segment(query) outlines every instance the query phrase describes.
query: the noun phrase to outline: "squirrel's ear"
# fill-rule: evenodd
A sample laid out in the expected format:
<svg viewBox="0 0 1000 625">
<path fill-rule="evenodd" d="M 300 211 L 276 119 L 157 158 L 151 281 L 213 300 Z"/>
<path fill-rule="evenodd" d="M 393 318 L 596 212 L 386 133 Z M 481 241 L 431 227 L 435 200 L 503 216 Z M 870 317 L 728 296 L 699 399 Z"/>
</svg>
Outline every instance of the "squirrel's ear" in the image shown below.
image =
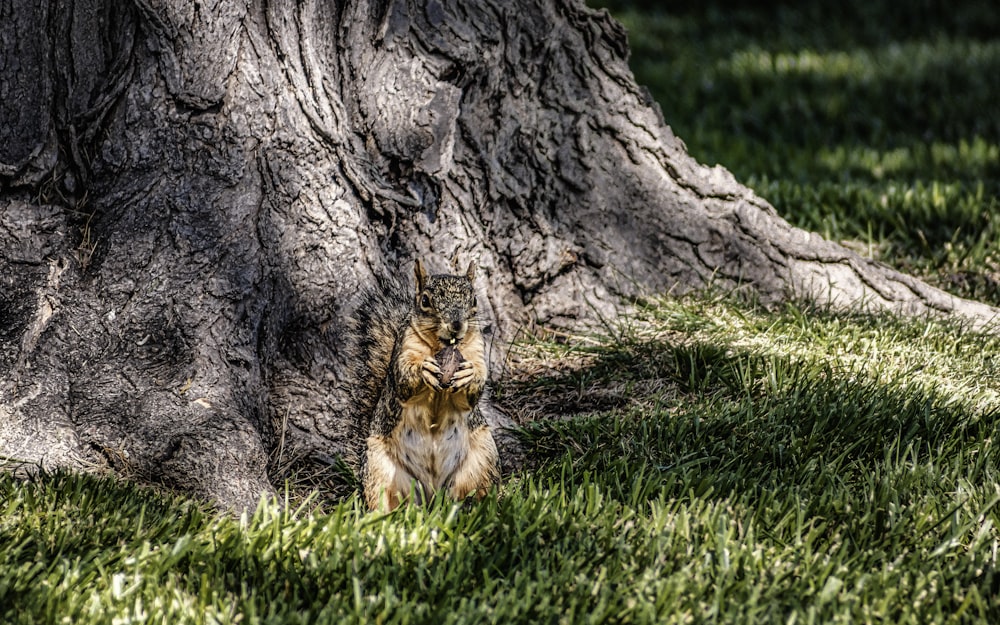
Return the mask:
<svg viewBox="0 0 1000 625">
<path fill-rule="evenodd" d="M 416 259 L 414 267 L 414 271 L 416 279 L 417 291 L 418 293 L 423 291 L 426 285 L 428 277 L 427 273 L 420 260 Z"/>
<path fill-rule="evenodd" d="M 475 261 L 471 261 L 466 272 L 466 275 L 470 282 L 474 281 L 476 271 L 477 267 Z"/>
</svg>

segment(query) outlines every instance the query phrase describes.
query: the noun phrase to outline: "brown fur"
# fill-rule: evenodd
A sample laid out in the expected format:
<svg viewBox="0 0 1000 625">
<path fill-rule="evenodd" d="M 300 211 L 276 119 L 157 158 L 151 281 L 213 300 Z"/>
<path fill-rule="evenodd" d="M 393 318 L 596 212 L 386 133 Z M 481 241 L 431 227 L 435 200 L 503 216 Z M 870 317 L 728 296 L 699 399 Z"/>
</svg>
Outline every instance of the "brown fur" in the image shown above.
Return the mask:
<svg viewBox="0 0 1000 625">
<path fill-rule="evenodd" d="M 367 389 L 372 412 L 362 467 L 365 500 L 369 507 L 391 509 L 408 499 L 423 501 L 442 489 L 454 498 L 482 497 L 499 478 L 497 449 L 491 433 L 476 406 L 487 379 L 485 344 L 475 317 L 476 308 L 472 283 L 476 266 L 471 265 L 464 276 L 428 275 L 419 261 L 415 267 L 416 293 L 408 314 L 400 315 L 382 302 L 371 302 L 363 312 L 369 316 L 368 330 L 381 335 L 367 337 L 368 356 L 389 354 L 382 362 L 371 362 L 363 369 L 373 377 L 362 381 L 362 387 Z M 464 358 L 447 389 L 439 381 L 440 370 L 434 356 L 447 344 L 453 344 Z M 373 323 L 372 314 L 400 318 L 399 325 Z"/>
</svg>

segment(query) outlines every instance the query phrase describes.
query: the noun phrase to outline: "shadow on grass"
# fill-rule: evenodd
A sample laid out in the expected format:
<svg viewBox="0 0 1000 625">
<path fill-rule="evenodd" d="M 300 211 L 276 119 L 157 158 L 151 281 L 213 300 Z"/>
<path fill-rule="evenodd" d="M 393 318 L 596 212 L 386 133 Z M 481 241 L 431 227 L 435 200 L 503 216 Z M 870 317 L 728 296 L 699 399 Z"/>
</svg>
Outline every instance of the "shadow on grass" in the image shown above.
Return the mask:
<svg viewBox="0 0 1000 625">
<path fill-rule="evenodd" d="M 649 33 L 652 42 L 645 49 L 639 40 L 631 62 L 639 82 L 648 86 L 663 109 L 664 117 L 691 146 L 693 156 L 728 166 L 739 178 L 762 173 L 772 176 L 801 173 L 804 164 L 791 160 L 802 150 L 820 150 L 830 146 L 873 147 L 890 150 L 934 142 L 953 144 L 982 137 L 993 144 L 1000 135 L 1000 119 L 988 113 L 996 99 L 996 86 L 989 78 L 1000 71 L 1000 49 L 996 41 L 980 42 L 959 34 L 953 39 L 926 35 L 910 41 L 897 41 L 887 32 L 879 44 L 858 43 L 848 32 L 828 51 L 818 40 L 795 41 L 786 36 L 770 41 L 763 33 L 735 39 L 725 22 L 705 26 L 707 40 L 673 41 L 667 50 L 657 50 L 655 42 L 666 33 Z M 754 145 L 760 153 L 776 156 L 762 162 L 749 153 Z M 825 174 L 823 166 L 805 169 L 815 178 Z M 818 37 L 824 30 L 814 24 L 812 32 Z M 786 48 L 770 49 L 783 41 Z"/>
<path fill-rule="evenodd" d="M 899 11 L 899 5 L 889 1 L 841 0 L 816 0 L 806 3 L 795 0 L 675 0 L 668 5 L 658 0 L 588 0 L 589 5 L 609 8 L 613 12 L 633 11 L 651 14 L 667 12 L 686 21 L 689 29 L 711 25 L 711 29 L 694 31 L 703 36 L 717 30 L 717 25 L 726 24 L 729 30 L 742 36 L 757 35 L 764 40 L 780 38 L 788 33 L 798 32 L 808 37 L 819 25 L 831 37 L 842 39 L 846 33 L 860 42 L 880 41 L 887 34 L 900 38 L 961 33 L 976 38 L 992 38 L 1000 29 L 1000 14 L 991 10 L 989 3 L 978 0 L 961 0 L 957 2 L 942 0 L 927 0 L 908 6 L 906 11 Z"/>
<path fill-rule="evenodd" d="M 955 144 L 981 137 L 993 143 L 1000 134 L 1000 119 L 988 113 L 996 99 L 996 84 L 988 78 L 1000 71 L 1000 50 L 997 46 L 1000 14 L 981 2 L 922 3 L 903 12 L 892 2 L 708 2 L 666 7 L 642 2 L 605 2 L 629 26 L 633 68 L 640 83 L 648 85 L 670 123 L 699 159 L 722 163 L 743 178 L 755 173 L 778 177 L 801 168 L 787 152 L 792 148 L 819 150 L 831 146 L 895 149 L 934 141 Z M 826 175 L 821 166 L 814 174 Z"/>
<path fill-rule="evenodd" d="M 894 488 L 893 498 L 905 498 L 919 492 L 955 490 L 954 482 L 941 483 L 944 465 L 972 483 L 996 470 L 994 454 L 985 453 L 997 433 L 996 414 L 985 414 L 943 392 L 906 386 L 906 380 L 884 381 L 859 369 L 709 344 L 678 345 L 661 342 L 613 344 L 589 366 L 561 376 L 537 381 L 519 392 L 537 406 L 539 395 L 549 394 L 548 403 L 565 408 L 558 419 L 543 419 L 528 423 L 520 433 L 534 474 L 541 480 L 556 480 L 570 489 L 584 482 L 602 484 L 614 499 L 633 504 L 649 498 L 712 497 L 762 501 L 791 496 L 818 503 L 826 515 L 848 512 L 835 500 L 837 493 L 861 493 L 876 488 Z M 618 402 L 609 410 L 609 395 L 618 395 Z M 590 396 L 601 398 L 596 406 L 587 405 Z"/>
<path fill-rule="evenodd" d="M 40 471 L 29 479 L 18 479 L 9 474 L 0 474 L 0 584 L 0 622 L 13 623 L 42 616 L 48 609 L 57 611 L 44 617 L 56 623 L 61 600 L 47 596 L 110 581 L 111 573 L 126 568 L 126 561 L 137 556 L 138 547 L 145 543 L 154 548 L 169 549 L 181 534 L 200 530 L 213 515 L 192 501 L 119 480 L 72 473 Z"/>
<path fill-rule="evenodd" d="M 637 0 L 591 0 L 610 9 L 627 26 L 633 54 L 630 63 L 639 82 L 648 86 L 662 108 L 664 117 L 700 162 L 722 164 L 774 205 L 793 224 L 838 240 L 867 241 L 878 247 L 878 258 L 906 272 L 926 276 L 932 284 L 961 297 L 1000 303 L 1000 285 L 995 216 L 1000 189 L 1000 116 L 990 114 L 998 97 L 997 82 L 990 77 L 1000 74 L 1000 12 L 977 0 L 920 2 L 901 12 L 895 3 L 821 0 L 816 2 L 713 0 L 664 4 Z"/>
</svg>

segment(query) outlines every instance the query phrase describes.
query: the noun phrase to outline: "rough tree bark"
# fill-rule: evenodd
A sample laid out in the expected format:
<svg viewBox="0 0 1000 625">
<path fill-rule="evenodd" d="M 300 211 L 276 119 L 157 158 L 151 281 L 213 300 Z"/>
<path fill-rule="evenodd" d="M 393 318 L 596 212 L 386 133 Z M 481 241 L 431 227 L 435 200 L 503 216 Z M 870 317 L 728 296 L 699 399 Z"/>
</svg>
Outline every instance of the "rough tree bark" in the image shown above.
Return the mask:
<svg viewBox="0 0 1000 625">
<path fill-rule="evenodd" d="M 766 302 L 795 294 L 838 305 L 865 305 L 911 313 L 961 314 L 984 326 L 997 311 L 981 304 L 959 300 L 790 225 L 722 168 L 694 163 L 626 66 L 626 34 L 612 19 L 573 0 L 370 0 L 271 2 L 68 0 L 48 3 L 0 0 L 0 451 L 14 465 L 109 470 L 184 489 L 242 507 L 270 489 L 266 467 L 276 451 L 325 458 L 351 454 L 353 436 L 350 390 L 338 385 L 346 368 L 342 332 L 356 292 L 378 273 L 410 271 L 409 259 L 423 256 L 440 270 L 476 257 L 485 312 L 494 330 L 494 360 L 501 360 L 504 343 L 521 324 L 571 325 L 610 311 L 633 295 L 654 291 L 685 291 L 711 284 L 750 290 Z"/>
</svg>

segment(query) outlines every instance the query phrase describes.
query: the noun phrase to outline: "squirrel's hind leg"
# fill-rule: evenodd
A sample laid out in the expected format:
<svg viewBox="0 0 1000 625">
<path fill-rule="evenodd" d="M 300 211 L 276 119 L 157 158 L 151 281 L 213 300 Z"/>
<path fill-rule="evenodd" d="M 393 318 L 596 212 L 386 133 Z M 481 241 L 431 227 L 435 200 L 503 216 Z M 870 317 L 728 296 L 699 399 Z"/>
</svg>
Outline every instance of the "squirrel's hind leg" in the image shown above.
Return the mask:
<svg viewBox="0 0 1000 625">
<path fill-rule="evenodd" d="M 485 496 L 491 487 L 499 482 L 500 475 L 499 468 L 499 454 L 492 433 L 488 427 L 482 426 L 472 430 L 469 434 L 469 449 L 463 464 L 456 472 L 448 489 L 450 496 L 454 499 L 459 501 L 471 496 L 481 499 Z"/>
<path fill-rule="evenodd" d="M 367 439 L 366 464 L 363 480 L 364 496 L 366 503 L 371 510 L 380 509 L 390 511 L 394 509 L 410 496 L 414 478 L 407 471 L 397 464 L 390 453 L 384 437 L 379 436 L 371 436 Z"/>
</svg>

